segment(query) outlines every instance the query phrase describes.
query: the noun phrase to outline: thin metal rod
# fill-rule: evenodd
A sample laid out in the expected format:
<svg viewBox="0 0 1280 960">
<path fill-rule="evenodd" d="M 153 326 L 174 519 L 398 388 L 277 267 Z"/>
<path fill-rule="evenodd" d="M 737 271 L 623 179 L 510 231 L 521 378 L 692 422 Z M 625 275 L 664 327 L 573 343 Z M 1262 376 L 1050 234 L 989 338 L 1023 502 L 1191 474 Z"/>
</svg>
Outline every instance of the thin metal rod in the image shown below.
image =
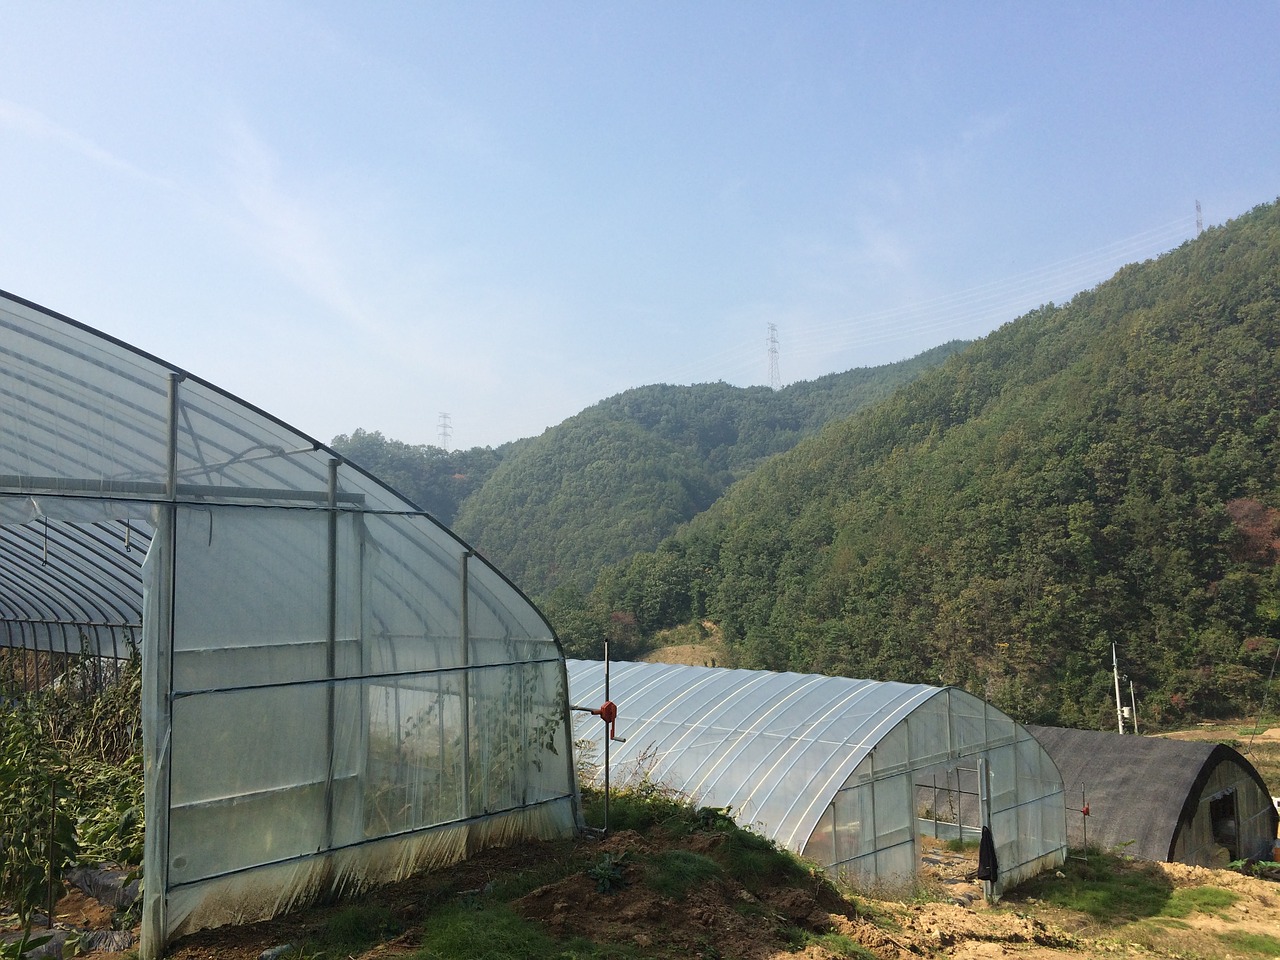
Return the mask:
<svg viewBox="0 0 1280 960">
<path fill-rule="evenodd" d="M 1120 682 L 1118 667 L 1118 661 L 1116 648 L 1116 644 L 1112 642 L 1113 664 L 1113 671 L 1118 729 L 1119 734 L 1125 733 L 1121 699 Z"/>
<path fill-rule="evenodd" d="M 603 832 L 607 837 L 609 828 L 610 796 L 611 791 L 610 774 L 610 734 L 609 725 L 605 721 L 604 734 L 605 745 L 604 752 L 604 767 L 605 779 Z M 606 637 L 604 644 L 605 702 L 610 702 L 610 669 L 608 640 Z"/>
<path fill-rule="evenodd" d="M 462 740 L 463 817 L 471 817 L 472 806 L 470 773 L 470 683 L 469 618 L 469 561 L 473 554 L 472 550 L 466 550 L 461 554 L 460 579 L 460 640 L 459 661 L 462 668 L 460 696 Z"/>
<path fill-rule="evenodd" d="M 327 766 L 324 797 L 323 849 L 329 850 L 333 844 L 333 788 L 335 776 L 336 722 L 335 684 L 336 669 L 337 605 L 337 529 L 338 459 L 329 459 L 328 464 L 327 540 L 326 674 L 329 681 L 326 694 L 326 760 Z"/>
<path fill-rule="evenodd" d="M 56 820 L 57 786 L 56 776 L 51 774 L 50 785 L 49 837 L 48 852 L 49 857 L 48 870 L 47 903 L 47 918 L 46 925 L 48 929 L 52 930 L 54 926 L 54 916 L 56 907 L 55 890 L 55 878 L 56 868 L 55 861 L 57 857 L 55 840 L 56 832 Z"/>
</svg>

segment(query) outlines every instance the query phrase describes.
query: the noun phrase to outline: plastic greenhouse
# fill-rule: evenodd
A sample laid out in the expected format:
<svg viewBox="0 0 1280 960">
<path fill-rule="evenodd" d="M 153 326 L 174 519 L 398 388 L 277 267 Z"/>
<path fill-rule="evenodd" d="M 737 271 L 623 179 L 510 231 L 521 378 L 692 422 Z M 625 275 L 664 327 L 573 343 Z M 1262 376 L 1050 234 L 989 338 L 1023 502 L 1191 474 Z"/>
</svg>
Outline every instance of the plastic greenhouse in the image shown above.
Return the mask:
<svg viewBox="0 0 1280 960">
<path fill-rule="evenodd" d="M 520 837 L 570 836 L 581 823 L 570 746 L 566 671 L 560 646 L 543 617 L 510 582 L 430 516 L 326 447 L 214 386 L 127 345 L 12 295 L 0 293 L 0 551 L 0 646 L 74 655 L 93 662 L 142 650 L 147 818 L 142 954 L 156 958 L 172 938 L 199 928 L 268 917 L 320 895 L 350 891 L 464 857 L 473 850 Z"/>
<path fill-rule="evenodd" d="M 1072 846 L 1122 847 L 1127 856 L 1221 868 L 1238 859 L 1273 859 L 1279 818 L 1263 777 L 1246 757 L 1226 744 L 1032 725 L 1030 729 L 1050 754 L 1062 773 L 1067 792 L 1079 805 L 1068 818 L 1068 839 Z"/>
<path fill-rule="evenodd" d="M 701 805 L 728 808 L 737 821 L 860 885 L 901 886 L 913 879 L 921 857 L 919 837 L 976 838 L 989 825 L 999 865 L 993 894 L 1066 860 L 1064 789 L 1056 765 L 1027 730 L 994 707 L 960 689 L 822 676 L 644 663 L 615 663 L 611 665 L 609 699 L 618 707 L 617 735 L 626 741 L 610 743 L 615 782 L 641 776 L 681 792 Z M 569 660 L 570 695 L 578 706 L 597 706 L 605 703 L 603 663 Z M 600 766 L 604 738 L 598 723 L 584 716 L 576 726 L 580 757 Z"/>
</svg>

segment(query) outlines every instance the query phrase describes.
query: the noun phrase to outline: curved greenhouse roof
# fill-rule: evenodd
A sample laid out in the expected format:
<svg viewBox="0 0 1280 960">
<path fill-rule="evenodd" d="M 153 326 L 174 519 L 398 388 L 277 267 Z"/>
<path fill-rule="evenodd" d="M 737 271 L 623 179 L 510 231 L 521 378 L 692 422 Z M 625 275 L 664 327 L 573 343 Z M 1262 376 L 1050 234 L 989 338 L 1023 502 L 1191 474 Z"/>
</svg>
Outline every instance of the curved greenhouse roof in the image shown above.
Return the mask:
<svg viewBox="0 0 1280 960">
<path fill-rule="evenodd" d="M 985 822 L 978 801 L 985 803 L 1001 864 L 1001 886 L 1031 875 L 1065 856 L 1063 787 L 1055 767 L 1031 735 L 999 710 L 959 689 L 834 677 L 663 664 L 617 663 L 610 665 L 609 698 L 618 705 L 617 734 L 626 742 L 612 741 L 610 764 L 625 777 L 642 776 L 680 791 L 699 804 L 725 808 L 784 847 L 867 881 L 899 880 L 915 872 L 918 853 L 914 839 L 930 830 L 970 835 Z M 603 663 L 569 660 L 570 695 L 576 707 L 599 707 L 606 699 Z M 941 791 L 950 795 L 957 814 L 949 825 L 924 816 Z M 601 763 L 603 739 L 598 730 L 579 719 L 577 738 L 599 737 L 585 752 Z"/>
<path fill-rule="evenodd" d="M 0 421 L 0 646 L 26 650 L 20 661 L 142 654 L 147 812 L 143 954 L 156 957 L 170 938 L 200 927 L 270 916 L 308 898 L 396 878 L 424 865 L 446 863 L 494 841 L 523 836 L 564 836 L 578 826 L 563 654 L 546 620 L 513 585 L 451 532 L 386 485 L 315 440 L 213 385 L 109 336 L 9 294 L 0 293 L 0 383 L 6 415 Z"/>
</svg>

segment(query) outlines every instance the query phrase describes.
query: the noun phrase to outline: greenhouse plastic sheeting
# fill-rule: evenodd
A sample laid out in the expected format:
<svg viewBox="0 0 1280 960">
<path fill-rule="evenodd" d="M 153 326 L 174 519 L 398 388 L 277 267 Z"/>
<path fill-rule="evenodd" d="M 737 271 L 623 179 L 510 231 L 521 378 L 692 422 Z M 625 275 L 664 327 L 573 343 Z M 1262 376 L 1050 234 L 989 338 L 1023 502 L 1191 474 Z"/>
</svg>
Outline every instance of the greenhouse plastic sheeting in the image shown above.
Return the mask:
<svg viewBox="0 0 1280 960">
<path fill-rule="evenodd" d="M 0 543 L 7 559 L 0 581 L 0 646 L 117 657 L 141 646 L 147 807 L 143 955 L 154 958 L 177 935 L 206 926 L 264 918 L 319 895 L 361 889 L 514 837 L 569 836 L 580 824 L 572 760 L 564 656 L 546 620 L 511 583 L 433 518 L 323 445 L 196 377 L 34 304 L 0 293 L 0 386 L 7 415 L 0 424 Z"/>
<path fill-rule="evenodd" d="M 1064 792 L 1056 767 L 1031 735 L 1001 711 L 960 689 L 813 675 L 642 663 L 613 663 L 609 670 L 607 697 L 603 662 L 569 660 L 570 695 L 576 708 L 597 709 L 608 699 L 618 705 L 617 740 L 608 742 L 612 783 L 629 783 L 641 778 L 678 791 L 700 805 L 728 808 L 739 823 L 860 883 L 899 884 L 911 881 L 917 867 L 921 835 L 975 837 L 984 823 L 991 827 L 1001 868 L 993 893 L 1063 861 L 1066 852 Z M 574 724 L 581 758 L 602 782 L 606 733 L 600 721 L 580 712 Z M 939 798 L 955 812 L 938 817 Z"/>
</svg>

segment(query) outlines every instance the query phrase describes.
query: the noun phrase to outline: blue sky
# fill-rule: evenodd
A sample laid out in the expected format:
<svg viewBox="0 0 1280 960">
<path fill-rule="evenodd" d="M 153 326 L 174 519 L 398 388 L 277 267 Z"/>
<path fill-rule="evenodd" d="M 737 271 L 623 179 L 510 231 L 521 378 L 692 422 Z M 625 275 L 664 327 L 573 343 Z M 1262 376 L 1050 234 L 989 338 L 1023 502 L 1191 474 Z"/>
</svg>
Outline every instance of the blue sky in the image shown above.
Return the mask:
<svg viewBox="0 0 1280 960">
<path fill-rule="evenodd" d="M 539 433 L 601 399 L 642 383 L 769 383 L 768 324 L 776 324 L 782 382 L 906 358 L 949 339 L 978 337 L 1045 301 L 1060 300 L 1194 236 L 1196 200 L 1212 226 L 1280 195 L 1280 2 L 961 3 L 482 3 L 115 3 L 0 0 L 0 288 L 66 314 L 201 375 L 323 441 L 362 427 L 411 443 L 440 444 L 440 413 L 449 414 L 451 448 L 492 445 Z"/>
</svg>

